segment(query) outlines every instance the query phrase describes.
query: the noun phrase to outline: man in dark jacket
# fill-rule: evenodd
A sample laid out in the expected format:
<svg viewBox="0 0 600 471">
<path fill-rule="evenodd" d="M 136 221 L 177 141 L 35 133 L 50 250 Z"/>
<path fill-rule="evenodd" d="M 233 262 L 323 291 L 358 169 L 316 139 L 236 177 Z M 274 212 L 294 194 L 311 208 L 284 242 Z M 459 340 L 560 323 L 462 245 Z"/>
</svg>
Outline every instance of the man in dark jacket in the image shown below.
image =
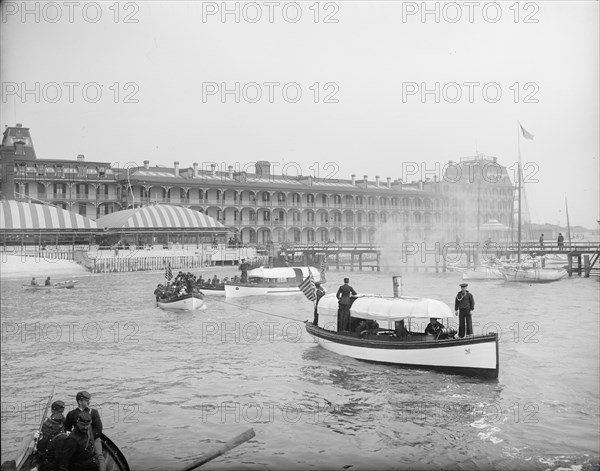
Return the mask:
<svg viewBox="0 0 600 471">
<path fill-rule="evenodd" d="M 91 415 L 84 411 L 80 411 L 76 420 L 75 428 L 64 442 L 63 448 L 57 455 L 58 466 L 57 471 L 99 471 L 99 465 L 93 436 L 90 430 L 90 426 L 93 421 Z"/>
<path fill-rule="evenodd" d="M 49 442 L 58 434 L 65 431 L 64 428 L 65 419 L 63 415 L 65 405 L 63 401 L 54 401 L 51 406 L 51 414 L 50 418 L 46 419 L 42 426 L 41 431 L 38 437 L 37 448 L 38 453 L 43 456 L 46 452 Z"/>
<path fill-rule="evenodd" d="M 325 289 L 321 286 L 320 282 L 316 282 L 315 284 L 316 292 L 316 301 L 314 309 L 314 318 L 313 323 L 315 326 L 318 325 L 319 314 L 318 313 L 318 304 L 320 300 L 325 294 L 326 293 Z"/>
<path fill-rule="evenodd" d="M 471 293 L 466 289 L 468 285 L 467 283 L 460 283 L 461 290 L 457 295 L 455 299 L 455 310 L 459 317 L 459 337 L 462 338 L 465 336 L 465 328 L 466 330 L 466 335 L 472 335 L 473 332 L 472 327 L 472 312 L 475 307 L 474 299 Z"/>
<path fill-rule="evenodd" d="M 338 310 L 338 332 L 346 331 L 350 331 L 350 307 L 352 303 L 351 295 L 356 296 L 356 292 L 349 284 L 349 278 L 344 278 L 344 285 L 339 286 L 336 296 L 338 300 L 339 309 Z"/>
<path fill-rule="evenodd" d="M 105 471 L 106 467 L 102 450 L 101 436 L 102 432 L 102 423 L 98 411 L 89 407 L 91 396 L 87 391 L 79 391 L 76 396 L 78 407 L 67 414 L 65 425 L 65 430 L 68 432 L 74 429 L 79 415 L 84 412 L 91 416 L 91 428 L 94 441 L 94 445 L 96 450 L 99 471 Z"/>
</svg>

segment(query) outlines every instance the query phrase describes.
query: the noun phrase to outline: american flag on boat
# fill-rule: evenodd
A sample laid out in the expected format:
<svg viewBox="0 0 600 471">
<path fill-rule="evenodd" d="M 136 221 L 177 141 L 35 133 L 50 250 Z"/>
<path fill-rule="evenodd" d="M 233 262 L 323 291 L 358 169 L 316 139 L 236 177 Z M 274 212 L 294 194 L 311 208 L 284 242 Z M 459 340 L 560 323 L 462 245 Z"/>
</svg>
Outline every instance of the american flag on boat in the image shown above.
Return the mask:
<svg viewBox="0 0 600 471">
<path fill-rule="evenodd" d="M 309 300 L 315 302 L 316 300 L 316 289 L 314 280 L 313 275 L 309 273 L 308 277 L 301 282 L 298 287 L 304 294 Z"/>
</svg>

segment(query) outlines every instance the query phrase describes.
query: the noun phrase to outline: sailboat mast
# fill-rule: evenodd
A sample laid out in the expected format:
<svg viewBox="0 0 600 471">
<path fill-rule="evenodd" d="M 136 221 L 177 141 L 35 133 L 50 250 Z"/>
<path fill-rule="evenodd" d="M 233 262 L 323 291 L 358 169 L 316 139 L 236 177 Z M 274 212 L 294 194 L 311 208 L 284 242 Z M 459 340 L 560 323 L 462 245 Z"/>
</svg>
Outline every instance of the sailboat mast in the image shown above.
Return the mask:
<svg viewBox="0 0 600 471">
<path fill-rule="evenodd" d="M 567 229 L 569 245 L 571 248 L 571 232 L 569 218 L 568 207 L 566 195 L 565 196 L 566 215 L 567 221 Z"/>
<path fill-rule="evenodd" d="M 521 223 L 522 203 L 521 184 L 522 186 L 521 169 L 521 161 L 520 140 L 520 136 L 519 123 L 517 123 L 518 145 L 518 169 L 517 173 L 518 203 L 518 231 L 517 254 L 517 262 L 520 263 L 521 251 Z"/>
</svg>

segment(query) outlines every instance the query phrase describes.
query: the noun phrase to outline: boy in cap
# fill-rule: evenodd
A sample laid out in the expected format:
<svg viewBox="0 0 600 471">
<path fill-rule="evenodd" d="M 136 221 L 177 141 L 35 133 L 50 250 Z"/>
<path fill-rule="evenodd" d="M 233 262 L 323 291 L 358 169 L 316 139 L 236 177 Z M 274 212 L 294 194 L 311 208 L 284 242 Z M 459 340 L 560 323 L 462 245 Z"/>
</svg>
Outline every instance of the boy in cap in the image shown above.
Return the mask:
<svg viewBox="0 0 600 471">
<path fill-rule="evenodd" d="M 91 430 L 93 437 L 93 441 L 97 456 L 98 467 L 99 471 L 105 471 L 106 466 L 102 450 L 101 436 L 103 426 L 98 411 L 89 407 L 91 396 L 89 392 L 85 391 L 79 391 L 76 396 L 78 407 L 67 414 L 65 425 L 65 430 L 68 432 L 74 430 L 75 428 L 78 417 L 85 412 L 85 413 L 91 417 Z"/>
<path fill-rule="evenodd" d="M 64 401 L 59 400 L 52 403 L 51 408 L 51 413 L 50 417 L 46 419 L 42 426 L 41 431 L 38 435 L 36 432 L 36 437 L 38 441 L 36 448 L 38 453 L 43 456 L 46 453 L 50 440 L 60 433 L 65 431 L 64 427 L 65 419 L 63 414 L 65 407 Z"/>
<path fill-rule="evenodd" d="M 326 292 L 324 288 L 322 287 L 320 282 L 316 282 L 315 284 L 316 292 L 316 301 L 314 309 L 314 318 L 313 323 L 315 326 L 318 325 L 319 314 L 318 313 L 318 304 L 320 299 L 324 296 Z"/>
<path fill-rule="evenodd" d="M 475 306 L 473 295 L 466 289 L 468 285 L 467 283 L 460 283 L 461 290 L 457 295 L 455 299 L 455 310 L 459 317 L 459 337 L 462 338 L 465 336 L 465 329 L 466 331 L 466 335 L 472 335 L 473 332 L 472 327 L 472 312 Z"/>
</svg>

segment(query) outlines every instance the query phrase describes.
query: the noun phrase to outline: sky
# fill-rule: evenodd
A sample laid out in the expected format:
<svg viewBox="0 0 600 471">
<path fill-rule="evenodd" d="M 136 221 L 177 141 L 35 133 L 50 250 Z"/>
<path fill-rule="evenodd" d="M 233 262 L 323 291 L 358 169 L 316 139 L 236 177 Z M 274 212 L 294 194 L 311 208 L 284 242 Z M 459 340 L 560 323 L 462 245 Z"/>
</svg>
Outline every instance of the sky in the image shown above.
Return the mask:
<svg viewBox="0 0 600 471">
<path fill-rule="evenodd" d="M 3 2 L 0 35 L 1 128 L 19 123 L 30 128 L 38 158 L 73 158 L 84 153 L 86 160 L 110 162 L 117 166 L 152 164 L 208 167 L 212 161 L 221 168 L 252 169 L 255 161 L 269 160 L 275 173 L 312 175 L 322 178 L 379 177 L 412 181 L 440 175 L 446 163 L 479 153 L 495 157 L 514 174 L 521 151 L 529 213 L 533 222 L 566 225 L 565 197 L 571 224 L 597 229 L 600 216 L 599 165 L 599 5 L 597 1 L 495 2 L 374 2 L 352 1 L 320 2 L 18 2 Z M 518 122 L 534 139 L 523 139 Z"/>
</svg>

